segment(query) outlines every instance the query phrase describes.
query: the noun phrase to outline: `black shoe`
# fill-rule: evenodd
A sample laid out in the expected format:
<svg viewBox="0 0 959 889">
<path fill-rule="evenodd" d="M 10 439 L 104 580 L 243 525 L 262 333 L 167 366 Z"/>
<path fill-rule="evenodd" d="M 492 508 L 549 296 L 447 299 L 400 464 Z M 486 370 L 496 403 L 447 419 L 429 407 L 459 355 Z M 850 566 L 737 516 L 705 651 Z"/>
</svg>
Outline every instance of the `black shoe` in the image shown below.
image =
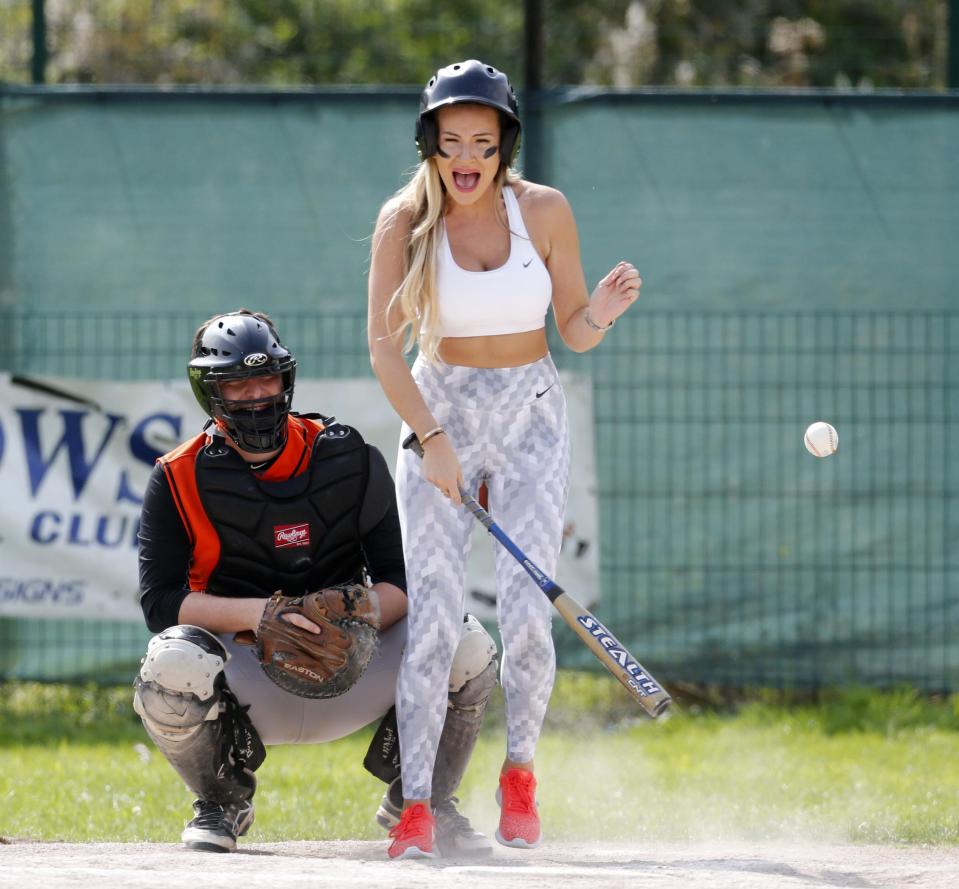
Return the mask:
<svg viewBox="0 0 959 889">
<path fill-rule="evenodd" d="M 192 804 L 196 815 L 185 827 L 181 836 L 183 843 L 190 849 L 213 852 L 231 852 L 235 850 L 237 838 L 245 834 L 254 821 L 254 810 L 252 801 L 248 800 L 225 805 L 198 799 Z"/>
<path fill-rule="evenodd" d="M 443 858 L 478 857 L 491 855 L 493 851 L 492 843 L 488 838 L 473 829 L 468 819 L 456 809 L 457 798 L 453 797 L 434 807 L 435 828 L 434 837 L 437 849 Z"/>
<path fill-rule="evenodd" d="M 389 785 L 385 793 L 375 816 L 377 822 L 385 829 L 389 830 L 396 826 L 399 822 L 404 805 L 401 778 L 396 778 Z"/>
</svg>

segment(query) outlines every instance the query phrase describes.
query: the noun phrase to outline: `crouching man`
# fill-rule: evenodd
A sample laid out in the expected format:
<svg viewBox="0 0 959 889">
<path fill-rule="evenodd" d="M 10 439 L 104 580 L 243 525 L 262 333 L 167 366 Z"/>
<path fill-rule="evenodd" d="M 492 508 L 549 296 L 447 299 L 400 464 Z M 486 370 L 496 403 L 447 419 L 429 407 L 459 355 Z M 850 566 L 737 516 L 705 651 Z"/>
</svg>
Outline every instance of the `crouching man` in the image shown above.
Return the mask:
<svg viewBox="0 0 959 889">
<path fill-rule="evenodd" d="M 147 625 L 154 633 L 135 684 L 134 706 L 151 738 L 197 798 L 181 839 L 190 849 L 230 852 L 254 821 L 255 772 L 271 744 L 320 744 L 381 720 L 364 765 L 389 784 L 375 817 L 384 827 L 397 828 L 403 801 L 393 707 L 397 674 L 406 636 L 405 570 L 393 483 L 383 456 L 354 429 L 318 414 L 300 415 L 291 411 L 296 364 L 267 315 L 242 310 L 208 320 L 196 333 L 187 372 L 196 398 L 210 418 L 204 431 L 157 460 L 144 500 L 139 536 L 141 602 Z M 445 856 L 488 855 L 492 845 L 456 810 L 454 795 L 472 753 L 495 678 L 495 644 L 476 619 L 466 617 L 450 677 L 448 708 L 435 763 L 432 804 L 437 822 L 436 846 Z"/>
</svg>

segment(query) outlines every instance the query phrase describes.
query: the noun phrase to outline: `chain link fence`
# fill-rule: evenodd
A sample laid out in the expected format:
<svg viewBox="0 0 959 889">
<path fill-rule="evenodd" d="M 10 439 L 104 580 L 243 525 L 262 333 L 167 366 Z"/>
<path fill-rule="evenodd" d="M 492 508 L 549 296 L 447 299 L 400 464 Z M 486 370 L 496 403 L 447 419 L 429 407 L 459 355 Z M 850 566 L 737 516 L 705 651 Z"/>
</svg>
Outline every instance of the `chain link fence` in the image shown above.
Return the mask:
<svg viewBox="0 0 959 889">
<path fill-rule="evenodd" d="M 593 383 L 601 536 L 601 597 L 597 612 L 631 650 L 665 682 L 807 690 L 850 684 L 886 687 L 902 684 L 932 691 L 959 689 L 959 581 L 956 448 L 959 443 L 959 394 L 956 356 L 959 312 L 727 313 L 644 311 L 641 305 L 621 320 L 599 349 L 576 356 L 554 341 L 553 354 L 559 368 L 589 374 Z M 22 310 L 0 313 L 6 369 L 14 373 L 123 380 L 171 379 L 182 375 L 193 333 L 205 316 L 188 313 L 36 313 Z M 149 636 L 143 627 L 94 621 L 18 620 L 0 619 L 0 677 L 129 680 Z M 363 311 L 272 312 L 305 377 L 370 377 Z M 832 421 L 841 436 L 837 455 L 820 461 L 804 451 L 802 434 L 810 421 Z M 594 668 L 595 664 L 559 621 L 554 623 L 561 665 Z"/>
</svg>

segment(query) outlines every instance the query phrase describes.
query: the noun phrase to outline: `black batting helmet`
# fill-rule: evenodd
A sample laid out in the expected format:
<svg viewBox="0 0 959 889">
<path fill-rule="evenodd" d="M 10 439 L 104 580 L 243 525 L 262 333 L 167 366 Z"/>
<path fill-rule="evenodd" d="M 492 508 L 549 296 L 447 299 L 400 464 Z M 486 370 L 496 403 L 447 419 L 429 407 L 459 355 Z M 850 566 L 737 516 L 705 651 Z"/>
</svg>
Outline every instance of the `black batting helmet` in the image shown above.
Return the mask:
<svg viewBox="0 0 959 889">
<path fill-rule="evenodd" d="M 219 424 L 239 447 L 251 453 L 268 453 L 285 444 L 287 423 L 293 397 L 296 363 L 292 355 L 281 343 L 272 322 L 263 314 L 239 310 L 234 313 L 214 317 L 197 331 L 188 368 L 188 375 L 194 394 L 202 409 Z M 222 396 L 221 383 L 277 374 L 282 380 L 282 392 L 276 396 L 242 401 L 227 400 Z"/>
<path fill-rule="evenodd" d="M 521 129 L 516 96 L 506 75 L 489 65 L 474 59 L 453 64 L 439 69 L 429 81 L 421 94 L 420 109 L 416 124 L 416 144 L 422 160 L 438 152 L 438 130 L 435 116 L 438 109 L 447 105 L 463 103 L 481 104 L 497 109 L 501 117 L 501 142 L 500 147 L 501 163 L 512 165 L 519 150 Z"/>
</svg>

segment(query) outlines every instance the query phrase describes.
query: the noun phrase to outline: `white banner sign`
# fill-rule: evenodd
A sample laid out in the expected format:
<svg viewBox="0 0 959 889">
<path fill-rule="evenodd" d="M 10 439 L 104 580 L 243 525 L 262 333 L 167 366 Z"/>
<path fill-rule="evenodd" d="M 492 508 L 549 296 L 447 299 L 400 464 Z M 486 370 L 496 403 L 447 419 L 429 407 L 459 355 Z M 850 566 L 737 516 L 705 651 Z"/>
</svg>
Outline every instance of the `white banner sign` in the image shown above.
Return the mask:
<svg viewBox="0 0 959 889">
<path fill-rule="evenodd" d="M 138 603 L 137 528 L 142 497 L 155 459 L 201 429 L 205 419 L 186 382 L 119 383 L 53 378 L 0 376 L 0 616 L 91 618 L 139 622 L 143 619 Z M 587 378 L 563 375 L 572 429 L 573 466 L 566 535 L 557 581 L 587 604 L 594 603 L 598 590 L 598 534 L 590 388 Z M 297 380 L 295 407 L 304 412 L 317 410 L 358 428 L 366 440 L 380 448 L 392 468 L 395 462 L 400 423 L 375 380 L 365 379 Z M 478 523 L 467 581 L 467 609 L 484 619 L 495 619 L 492 541 Z"/>
</svg>

